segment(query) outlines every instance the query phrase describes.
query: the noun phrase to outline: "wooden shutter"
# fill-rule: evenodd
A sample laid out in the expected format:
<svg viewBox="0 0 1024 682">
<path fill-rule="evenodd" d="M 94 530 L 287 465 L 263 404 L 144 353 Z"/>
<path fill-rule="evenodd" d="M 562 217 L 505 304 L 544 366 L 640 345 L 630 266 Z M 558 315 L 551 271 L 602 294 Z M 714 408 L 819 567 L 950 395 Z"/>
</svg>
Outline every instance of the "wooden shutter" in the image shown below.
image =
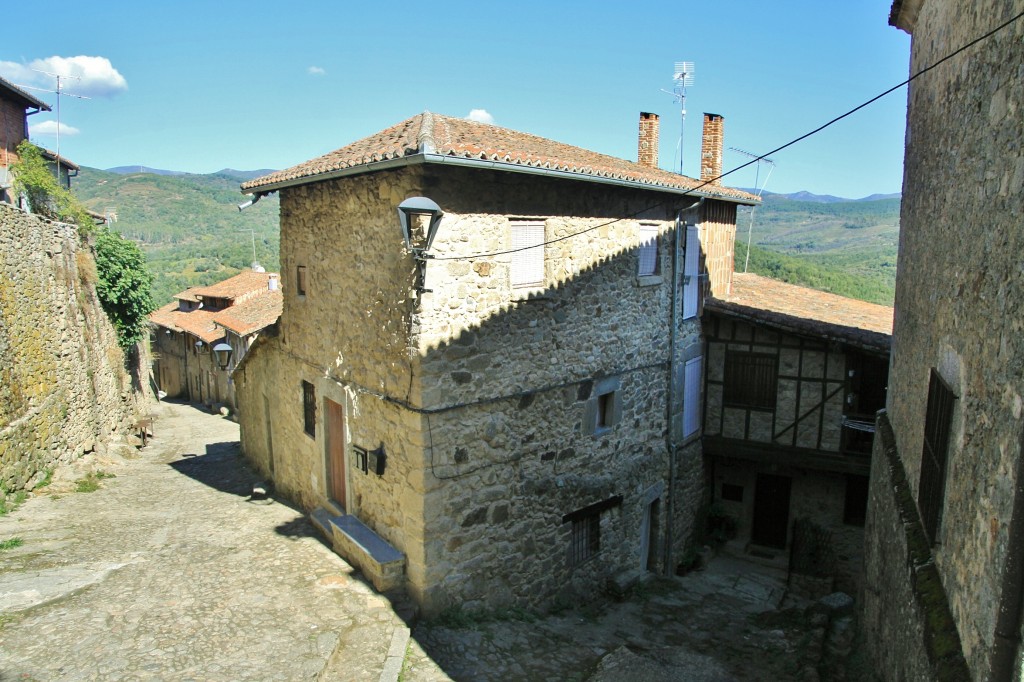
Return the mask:
<svg viewBox="0 0 1024 682">
<path fill-rule="evenodd" d="M 686 229 L 684 263 L 683 275 L 684 279 L 683 286 L 683 319 L 688 319 L 694 317 L 698 314 L 699 291 L 700 285 L 699 277 L 700 245 L 697 226 L 687 225 Z"/>
<path fill-rule="evenodd" d="M 516 221 L 511 223 L 511 248 L 514 252 L 510 254 L 510 283 L 513 288 L 543 286 L 545 282 L 544 253 L 544 223 L 539 222 Z"/>
<path fill-rule="evenodd" d="M 640 244 L 638 252 L 638 276 L 650 276 L 658 274 L 658 253 L 659 241 L 658 237 L 659 231 L 658 227 L 654 225 L 640 225 Z"/>
<path fill-rule="evenodd" d="M 685 362 L 683 418 L 683 437 L 686 438 L 700 430 L 702 410 L 702 373 L 703 357 L 697 357 Z"/>
</svg>

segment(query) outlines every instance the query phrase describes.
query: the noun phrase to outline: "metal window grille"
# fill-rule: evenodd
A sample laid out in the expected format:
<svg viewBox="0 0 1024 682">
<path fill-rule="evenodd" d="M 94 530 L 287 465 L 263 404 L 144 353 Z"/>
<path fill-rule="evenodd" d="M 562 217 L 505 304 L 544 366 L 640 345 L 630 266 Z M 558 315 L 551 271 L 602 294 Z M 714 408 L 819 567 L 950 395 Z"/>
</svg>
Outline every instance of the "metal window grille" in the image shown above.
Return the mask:
<svg viewBox="0 0 1024 682">
<path fill-rule="evenodd" d="M 649 225 L 640 225 L 640 244 L 638 252 L 638 276 L 651 276 L 659 274 L 659 261 L 658 257 L 659 249 L 659 232 L 657 226 Z"/>
<path fill-rule="evenodd" d="M 570 562 L 573 566 L 581 564 L 596 555 L 600 548 L 600 512 L 572 521 L 572 538 L 570 552 Z"/>
<path fill-rule="evenodd" d="M 315 436 L 316 412 L 316 402 L 314 386 L 310 382 L 302 381 L 303 397 L 304 431 L 311 436 Z"/>
<path fill-rule="evenodd" d="M 513 288 L 519 288 L 541 286 L 545 283 L 544 250 L 544 222 L 536 222 L 516 221 L 511 224 L 511 247 L 514 251 L 510 255 L 510 283 Z"/>
<path fill-rule="evenodd" d="M 776 405 L 777 389 L 777 356 L 737 351 L 727 351 L 724 373 L 723 405 L 751 409 L 774 410 Z"/>
<path fill-rule="evenodd" d="M 954 404 L 957 397 L 933 367 L 930 377 L 928 401 L 926 410 L 925 427 L 918 503 L 925 529 L 932 543 L 936 542 L 941 520 L 945 490 L 946 470 Z"/>
</svg>

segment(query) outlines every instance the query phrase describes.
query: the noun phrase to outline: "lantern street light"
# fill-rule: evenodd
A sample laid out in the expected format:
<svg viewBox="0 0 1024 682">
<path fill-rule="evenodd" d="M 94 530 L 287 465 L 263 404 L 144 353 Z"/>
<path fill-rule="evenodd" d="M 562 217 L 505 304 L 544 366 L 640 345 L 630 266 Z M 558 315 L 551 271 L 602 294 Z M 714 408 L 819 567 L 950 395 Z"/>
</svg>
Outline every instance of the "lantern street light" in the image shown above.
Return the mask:
<svg viewBox="0 0 1024 682">
<path fill-rule="evenodd" d="M 431 291 L 424 288 L 426 265 L 426 260 L 431 257 L 427 252 L 430 248 L 435 237 L 443 214 L 442 210 L 437 203 L 427 197 L 412 197 L 403 201 L 398 207 L 398 211 L 404 242 L 417 264 L 416 290 L 420 293 Z M 414 234 L 414 228 L 417 222 L 421 225 L 419 235 Z M 427 224 L 423 226 L 424 218 Z M 421 242 L 424 246 L 418 246 Z"/>
<path fill-rule="evenodd" d="M 231 360 L 233 349 L 227 342 L 220 342 L 212 348 L 217 364 L 221 370 L 227 370 Z"/>
</svg>

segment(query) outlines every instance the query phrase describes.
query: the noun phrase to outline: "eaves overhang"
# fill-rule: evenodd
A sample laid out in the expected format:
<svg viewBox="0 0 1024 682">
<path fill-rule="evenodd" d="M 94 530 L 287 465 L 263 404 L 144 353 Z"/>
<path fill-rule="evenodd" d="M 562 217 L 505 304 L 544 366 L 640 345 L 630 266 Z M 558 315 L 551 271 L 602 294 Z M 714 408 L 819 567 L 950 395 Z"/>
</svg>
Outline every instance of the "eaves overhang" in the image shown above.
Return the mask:
<svg viewBox="0 0 1024 682">
<path fill-rule="evenodd" d="M 747 206 L 756 205 L 760 202 L 713 192 L 714 185 L 708 184 L 706 189 L 690 189 L 647 182 L 579 173 L 557 169 L 485 159 L 468 158 L 441 154 L 421 152 L 400 157 L 365 163 L 341 169 L 261 185 L 243 193 L 263 196 L 283 189 L 346 177 L 424 164 L 461 167 L 508 172 L 614 186 L 690 197 L 714 199 Z"/>
</svg>

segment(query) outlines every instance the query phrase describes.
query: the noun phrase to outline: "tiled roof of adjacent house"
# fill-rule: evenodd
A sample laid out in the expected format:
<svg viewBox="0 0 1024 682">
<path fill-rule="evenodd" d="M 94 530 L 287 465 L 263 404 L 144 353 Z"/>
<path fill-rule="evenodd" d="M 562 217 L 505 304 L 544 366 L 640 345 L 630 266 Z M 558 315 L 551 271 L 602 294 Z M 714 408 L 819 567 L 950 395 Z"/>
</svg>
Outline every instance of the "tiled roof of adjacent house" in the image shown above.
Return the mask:
<svg viewBox="0 0 1024 682">
<path fill-rule="evenodd" d="M 893 308 L 786 283 L 754 274 L 737 274 L 733 276 L 732 293 L 724 299 L 710 298 L 705 301 L 705 309 L 771 325 L 782 330 L 842 341 L 862 348 L 887 352 L 890 347 L 893 324 Z"/>
<path fill-rule="evenodd" d="M 170 303 L 149 314 L 151 323 L 176 331 L 184 331 L 208 343 L 213 343 L 224 337 L 224 328 L 242 336 L 255 333 L 276 321 L 281 313 L 283 299 L 280 289 L 269 291 L 268 282 L 271 276 L 278 277 L 277 273 L 244 271 L 237 275 L 213 285 L 191 288 L 176 295 L 175 299 L 195 302 L 205 297 L 233 300 L 233 304 L 219 310 L 200 308 L 189 311 L 179 310 L 179 302 Z"/>
<path fill-rule="evenodd" d="M 280 290 L 263 293 L 231 306 L 217 313 L 214 319 L 216 324 L 229 330 L 240 336 L 254 333 L 274 323 L 281 315 L 283 304 L 283 296 Z"/>
<path fill-rule="evenodd" d="M 200 309 L 186 312 L 178 310 L 178 303 L 170 303 L 151 313 L 149 317 L 150 321 L 160 326 L 176 331 L 186 332 L 207 343 L 211 344 L 224 337 L 224 332 L 213 323 L 218 313 L 216 311 Z"/>
<path fill-rule="evenodd" d="M 751 204 L 759 202 L 759 198 L 740 190 L 717 185 L 703 185 L 701 181 L 661 169 L 653 168 L 526 133 L 478 122 L 425 112 L 375 134 L 310 161 L 243 183 L 242 190 L 248 192 L 271 191 L 285 187 L 325 179 L 348 172 L 369 172 L 383 162 L 393 162 L 422 155 L 426 161 L 442 162 L 446 159 L 470 160 L 497 170 L 523 170 L 541 173 L 554 171 L 584 180 L 619 181 L 650 189 L 678 193 L 695 190 L 701 195 L 714 196 Z"/>
<path fill-rule="evenodd" d="M 30 107 L 45 111 L 51 111 L 51 107 L 34 96 L 26 92 L 12 83 L 0 77 L 0 97 L 7 99 L 13 99 L 20 102 L 26 107 Z"/>
<path fill-rule="evenodd" d="M 180 298 L 186 295 L 197 297 L 207 297 L 234 300 L 252 293 L 267 290 L 269 280 L 272 276 L 276 278 L 278 274 L 246 270 L 239 274 L 217 283 L 207 286 L 193 287 L 175 297 Z"/>
<path fill-rule="evenodd" d="M 81 170 L 79 166 L 62 155 L 60 158 L 60 162 L 63 167 L 77 171 Z M 55 151 L 40 147 L 40 150 L 43 157 L 50 161 L 56 163 L 57 155 Z"/>
</svg>

